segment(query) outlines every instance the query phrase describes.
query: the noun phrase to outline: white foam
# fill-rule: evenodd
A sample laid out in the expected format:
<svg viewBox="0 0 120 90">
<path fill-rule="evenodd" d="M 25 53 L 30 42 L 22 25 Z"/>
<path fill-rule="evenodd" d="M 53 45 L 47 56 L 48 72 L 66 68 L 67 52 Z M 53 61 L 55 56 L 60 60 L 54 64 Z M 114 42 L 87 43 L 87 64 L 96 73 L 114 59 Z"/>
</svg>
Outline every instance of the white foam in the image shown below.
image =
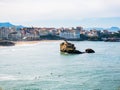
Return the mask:
<svg viewBox="0 0 120 90">
<path fill-rule="evenodd" d="M 13 80 L 34 80 L 34 77 L 32 76 L 20 76 L 10 75 L 4 74 L 0 74 L 0 81 L 4 81 Z"/>
<path fill-rule="evenodd" d="M 10 75 L 2 74 L 0 74 L 0 81 L 11 80 L 17 80 L 18 78 L 14 76 Z"/>
</svg>

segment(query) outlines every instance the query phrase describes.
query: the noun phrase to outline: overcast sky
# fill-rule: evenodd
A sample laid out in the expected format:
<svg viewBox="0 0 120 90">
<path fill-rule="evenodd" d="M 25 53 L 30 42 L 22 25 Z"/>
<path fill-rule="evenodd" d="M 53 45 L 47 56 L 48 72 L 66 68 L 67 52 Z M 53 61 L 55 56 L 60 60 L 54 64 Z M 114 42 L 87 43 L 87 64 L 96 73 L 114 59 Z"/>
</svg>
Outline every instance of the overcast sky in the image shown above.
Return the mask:
<svg viewBox="0 0 120 90">
<path fill-rule="evenodd" d="M 120 0 L 0 0 L 0 22 L 10 22 L 16 24 L 20 24 L 28 26 L 53 26 L 58 27 L 67 26 L 78 26 L 78 25 L 86 27 L 103 27 L 118 26 L 119 28 L 120 22 Z"/>
</svg>

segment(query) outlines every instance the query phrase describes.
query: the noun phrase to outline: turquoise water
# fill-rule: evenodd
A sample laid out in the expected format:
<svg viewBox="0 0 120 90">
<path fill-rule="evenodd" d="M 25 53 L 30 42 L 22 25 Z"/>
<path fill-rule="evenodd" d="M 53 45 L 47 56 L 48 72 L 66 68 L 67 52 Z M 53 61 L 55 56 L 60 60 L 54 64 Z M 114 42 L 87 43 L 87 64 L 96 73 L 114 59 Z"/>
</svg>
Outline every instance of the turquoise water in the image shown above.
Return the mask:
<svg viewBox="0 0 120 90">
<path fill-rule="evenodd" d="M 97 52 L 93 54 L 83 54 L 75 55 L 63 54 L 59 52 L 59 45 L 62 41 L 56 41 L 54 42 L 41 42 L 37 44 L 29 45 L 16 46 L 10 47 L 6 47 L 0 48 L 0 90 L 120 90 L 120 42 L 90 42 L 86 41 L 76 42 L 71 42 L 74 43 L 78 50 L 83 51 L 87 48 L 91 48 L 95 50 Z"/>
</svg>

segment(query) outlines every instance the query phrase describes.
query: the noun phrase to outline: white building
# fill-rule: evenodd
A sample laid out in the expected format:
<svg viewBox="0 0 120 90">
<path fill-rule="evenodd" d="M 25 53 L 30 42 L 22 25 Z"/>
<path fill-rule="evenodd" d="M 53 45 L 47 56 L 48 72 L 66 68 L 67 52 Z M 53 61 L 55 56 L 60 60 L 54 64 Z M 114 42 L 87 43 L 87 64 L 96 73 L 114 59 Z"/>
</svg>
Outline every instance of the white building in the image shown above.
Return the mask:
<svg viewBox="0 0 120 90">
<path fill-rule="evenodd" d="M 39 30 L 39 34 L 40 36 L 44 36 L 49 35 L 49 31 L 45 30 Z"/>
<path fill-rule="evenodd" d="M 74 30 L 70 30 L 66 29 L 68 30 L 62 30 L 59 35 L 61 37 L 67 39 L 80 39 L 80 31 L 76 29 Z"/>
</svg>

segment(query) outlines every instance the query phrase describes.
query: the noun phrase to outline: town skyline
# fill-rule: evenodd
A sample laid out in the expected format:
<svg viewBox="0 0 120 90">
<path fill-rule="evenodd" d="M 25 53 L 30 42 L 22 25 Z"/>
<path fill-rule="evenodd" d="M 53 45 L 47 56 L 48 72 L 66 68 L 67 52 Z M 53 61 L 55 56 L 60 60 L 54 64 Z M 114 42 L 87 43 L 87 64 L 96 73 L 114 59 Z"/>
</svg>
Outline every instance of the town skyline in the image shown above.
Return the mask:
<svg viewBox="0 0 120 90">
<path fill-rule="evenodd" d="M 69 0 L 62 0 L 58 1 L 54 0 L 34 0 L 36 1 L 30 0 L 19 0 L 21 1 L 15 0 L 0 0 L 0 9 L 1 15 L 0 22 L 11 22 L 15 24 L 29 26 L 34 26 L 39 27 L 37 26 L 50 27 L 63 27 L 78 26 L 80 25 L 84 27 L 90 27 L 88 26 L 95 27 L 104 27 L 104 28 L 108 27 L 115 26 L 119 27 L 120 19 L 120 1 L 118 0 L 83 0 L 73 0 L 75 1 Z"/>
</svg>

